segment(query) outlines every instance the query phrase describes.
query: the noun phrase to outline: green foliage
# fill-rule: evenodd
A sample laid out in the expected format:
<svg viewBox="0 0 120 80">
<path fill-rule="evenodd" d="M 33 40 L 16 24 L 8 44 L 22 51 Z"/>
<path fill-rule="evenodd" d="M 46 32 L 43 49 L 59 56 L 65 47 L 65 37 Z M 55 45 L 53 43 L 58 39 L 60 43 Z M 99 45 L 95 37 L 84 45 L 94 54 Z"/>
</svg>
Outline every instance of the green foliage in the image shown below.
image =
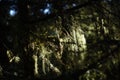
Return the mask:
<svg viewBox="0 0 120 80">
<path fill-rule="evenodd" d="M 119 76 L 120 54 L 120 48 L 119 50 L 120 42 L 119 27 L 120 23 L 119 18 L 119 11 L 116 10 L 116 5 L 118 10 L 119 10 L 119 5 L 115 3 L 117 1 L 110 1 L 112 2 L 105 1 L 101 1 L 97 0 L 99 1 L 93 1 L 92 5 L 84 6 L 79 9 L 74 11 L 74 13 L 67 13 L 67 14 L 63 12 L 64 14 L 52 18 L 45 21 L 37 21 L 37 23 L 29 23 L 22 21 L 24 19 L 23 15 L 24 14 L 28 15 L 24 12 L 22 15 L 22 13 L 14 18 L 13 19 L 8 17 L 8 19 L 4 19 L 6 24 L 10 18 L 9 25 L 13 26 L 8 30 L 6 28 L 4 34 L 4 38 L 1 37 L 2 39 L 7 41 L 6 37 L 10 36 L 11 40 L 8 40 L 8 42 L 1 42 L 0 43 L 1 52 L 3 48 L 2 43 L 7 51 L 2 53 L 7 54 L 7 56 L 9 61 L 7 67 L 0 62 L 0 78 L 3 77 L 7 77 L 11 79 L 15 78 L 17 80 L 33 80 L 37 79 L 35 78 L 48 80 L 53 79 L 67 80 L 68 79 L 77 80 L 75 79 L 84 80 L 119 80 Z M 66 1 L 62 1 L 62 3 L 66 4 L 67 2 L 71 4 L 72 0 L 69 1 L 71 2 Z M 82 0 L 74 0 L 77 2 L 81 2 L 81 4 L 85 2 Z M 2 24 L 0 24 L 3 27 L 0 29 L 4 29 Z M 23 7 L 20 4 L 19 5 L 19 7 Z M 1 15 L 0 18 L 2 18 Z M 68 6 L 71 7 L 70 5 Z M 30 16 L 25 16 L 28 17 Z"/>
<path fill-rule="evenodd" d="M 82 80 L 106 80 L 106 75 L 102 72 L 96 69 L 91 69 L 93 70 L 88 70 L 82 77 L 81 75 L 79 79 Z"/>
</svg>

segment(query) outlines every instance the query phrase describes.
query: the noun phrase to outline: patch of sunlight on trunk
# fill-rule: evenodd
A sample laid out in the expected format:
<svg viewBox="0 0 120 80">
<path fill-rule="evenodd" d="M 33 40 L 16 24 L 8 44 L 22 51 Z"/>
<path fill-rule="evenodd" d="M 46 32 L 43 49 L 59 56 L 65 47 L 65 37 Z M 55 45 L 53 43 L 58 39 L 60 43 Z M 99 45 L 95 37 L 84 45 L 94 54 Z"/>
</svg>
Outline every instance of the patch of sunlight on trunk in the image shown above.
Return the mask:
<svg viewBox="0 0 120 80">
<path fill-rule="evenodd" d="M 34 75 L 37 76 L 39 75 L 38 68 L 38 59 L 37 55 L 33 55 L 32 57 L 34 61 Z"/>
<path fill-rule="evenodd" d="M 71 32 L 73 36 L 73 39 L 75 43 L 74 47 L 74 51 L 78 52 L 79 55 L 80 53 L 81 60 L 84 60 L 85 59 L 85 55 L 86 45 L 86 39 L 84 33 L 81 29 L 80 27 L 76 27 L 78 28 L 73 28 L 73 31 Z"/>
</svg>

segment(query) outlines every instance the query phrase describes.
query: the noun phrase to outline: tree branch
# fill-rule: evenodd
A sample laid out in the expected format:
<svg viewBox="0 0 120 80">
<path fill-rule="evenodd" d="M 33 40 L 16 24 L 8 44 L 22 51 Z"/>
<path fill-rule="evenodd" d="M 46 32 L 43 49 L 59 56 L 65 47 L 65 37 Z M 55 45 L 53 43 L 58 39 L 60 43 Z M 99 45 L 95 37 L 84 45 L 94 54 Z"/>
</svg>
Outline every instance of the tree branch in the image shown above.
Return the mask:
<svg viewBox="0 0 120 80">
<path fill-rule="evenodd" d="M 72 14 L 75 10 L 85 7 L 89 6 L 99 1 L 103 1 L 101 0 L 89 0 L 89 1 L 84 3 L 71 8 L 60 11 L 62 12 L 51 13 L 50 15 L 46 15 L 37 19 L 26 22 L 31 24 L 35 23 L 39 23 L 38 22 L 47 20 L 53 18 L 57 16 L 60 16 L 66 14 L 70 14 L 71 13 Z"/>
</svg>

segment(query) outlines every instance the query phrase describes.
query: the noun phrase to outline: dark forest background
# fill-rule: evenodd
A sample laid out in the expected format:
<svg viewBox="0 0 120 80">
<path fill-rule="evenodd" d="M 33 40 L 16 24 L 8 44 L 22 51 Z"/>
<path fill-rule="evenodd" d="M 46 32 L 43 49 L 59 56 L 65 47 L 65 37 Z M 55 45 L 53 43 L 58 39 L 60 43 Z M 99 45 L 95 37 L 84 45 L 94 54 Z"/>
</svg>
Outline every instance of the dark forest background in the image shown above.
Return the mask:
<svg viewBox="0 0 120 80">
<path fill-rule="evenodd" d="M 120 8 L 120 0 L 0 0 L 0 80 L 69 80 L 120 80 L 120 73 L 119 75 L 120 67 L 120 27 L 120 14 L 119 16 Z"/>
</svg>

